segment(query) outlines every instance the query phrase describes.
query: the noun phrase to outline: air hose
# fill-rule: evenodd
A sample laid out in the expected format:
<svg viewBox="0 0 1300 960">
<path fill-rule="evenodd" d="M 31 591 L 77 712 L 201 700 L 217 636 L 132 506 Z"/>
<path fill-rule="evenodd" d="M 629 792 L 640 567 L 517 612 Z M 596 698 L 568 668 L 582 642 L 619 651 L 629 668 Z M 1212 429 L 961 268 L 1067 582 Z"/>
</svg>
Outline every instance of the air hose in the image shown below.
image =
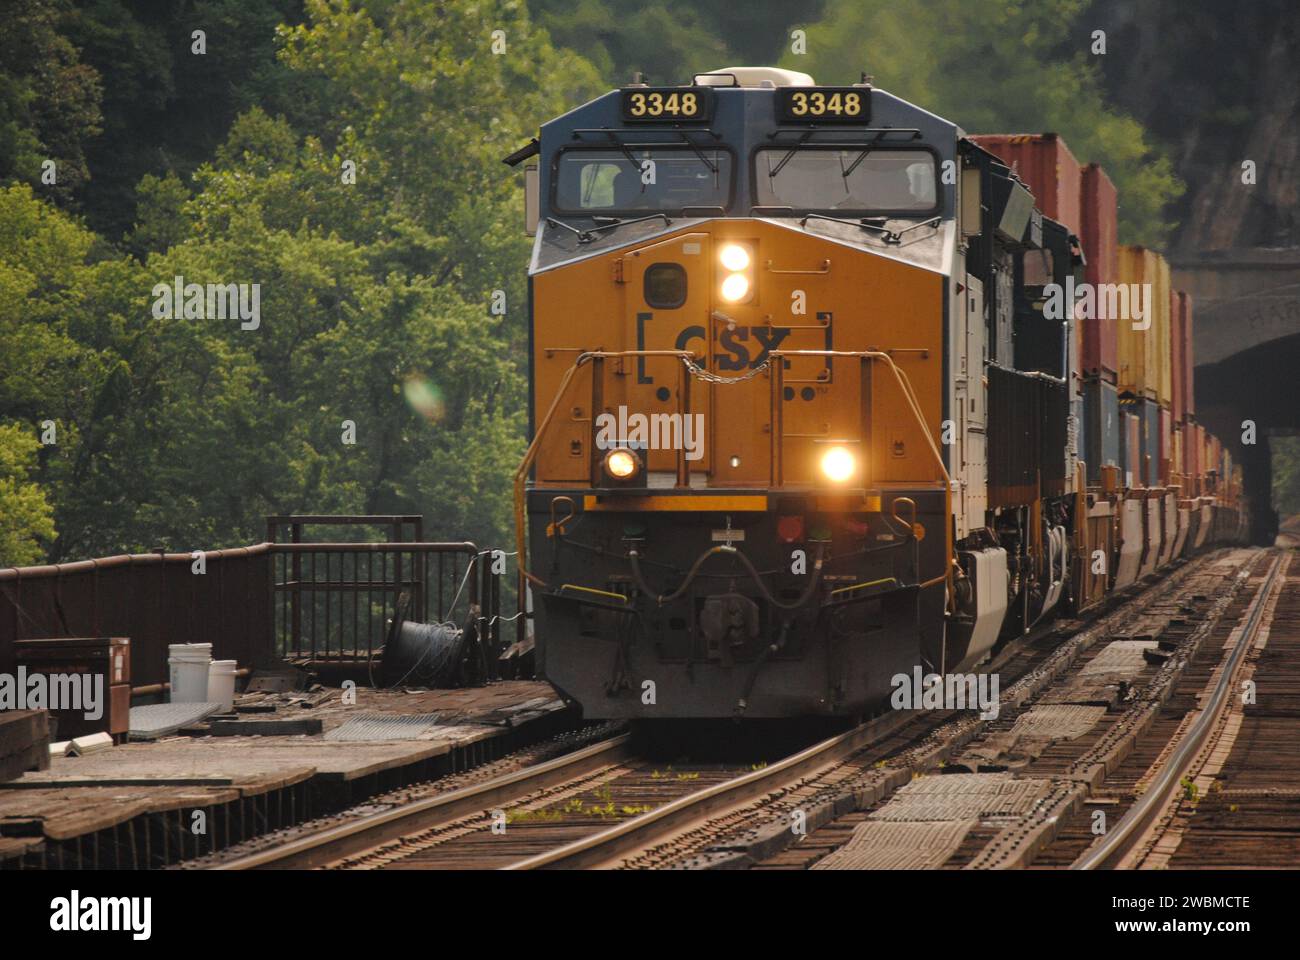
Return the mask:
<svg viewBox="0 0 1300 960">
<path fill-rule="evenodd" d="M 710 548 L 700 555 L 690 569 L 681 585 L 670 594 L 661 595 L 648 585 L 641 572 L 638 552 L 635 548 L 629 551 L 628 556 L 632 572 L 638 586 L 646 595 L 655 597 L 657 604 L 662 606 L 679 598 L 687 591 L 696 578 L 703 564 L 712 556 L 721 554 L 733 556 L 742 563 L 767 602 L 779 609 L 794 611 L 804 606 L 811 597 L 819 584 L 823 565 L 824 544 L 819 542 L 816 550 L 812 575 L 802 594 L 794 602 L 788 603 L 778 600 L 769 590 L 751 561 L 733 546 L 721 545 Z"/>
</svg>

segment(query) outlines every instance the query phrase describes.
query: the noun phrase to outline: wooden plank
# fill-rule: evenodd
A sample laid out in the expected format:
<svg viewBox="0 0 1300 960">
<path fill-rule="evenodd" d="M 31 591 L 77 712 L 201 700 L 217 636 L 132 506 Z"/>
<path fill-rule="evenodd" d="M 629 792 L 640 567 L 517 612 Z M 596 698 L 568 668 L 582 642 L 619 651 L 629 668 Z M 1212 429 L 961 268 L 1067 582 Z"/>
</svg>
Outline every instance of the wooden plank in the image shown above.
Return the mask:
<svg viewBox="0 0 1300 960">
<path fill-rule="evenodd" d="M 0 837 L 0 861 L 22 857 L 28 853 L 38 851 L 45 844 L 42 838 L 13 837 Z"/>
<path fill-rule="evenodd" d="M 49 747 L 49 715 L 44 709 L 0 712 L 0 782 L 13 780 L 28 771 L 47 770 L 50 764 Z"/>
<path fill-rule="evenodd" d="M 0 713 L 0 758 L 22 752 L 25 753 L 33 744 L 43 740 L 48 748 L 49 736 L 49 714 L 43 710 L 5 710 Z"/>
<path fill-rule="evenodd" d="M 319 734 L 322 730 L 322 720 L 314 717 L 299 717 L 290 719 L 247 719 L 212 721 L 209 726 L 209 733 L 213 736 L 298 736 Z"/>
</svg>

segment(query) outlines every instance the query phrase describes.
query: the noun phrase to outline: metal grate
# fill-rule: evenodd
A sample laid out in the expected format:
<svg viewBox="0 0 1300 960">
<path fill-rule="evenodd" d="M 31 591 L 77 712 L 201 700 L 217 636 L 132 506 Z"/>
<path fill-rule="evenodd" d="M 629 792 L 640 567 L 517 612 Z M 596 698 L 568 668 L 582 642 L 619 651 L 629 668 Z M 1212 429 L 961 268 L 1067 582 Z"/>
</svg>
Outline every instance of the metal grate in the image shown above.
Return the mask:
<svg viewBox="0 0 1300 960">
<path fill-rule="evenodd" d="M 1039 705 L 1017 718 L 1010 734 L 1018 738 L 1057 740 L 1072 740 L 1082 736 L 1091 730 L 1107 711 L 1106 706 L 1087 706 L 1067 704 L 1053 705 Z"/>
<path fill-rule="evenodd" d="M 951 774 L 920 778 L 906 785 L 885 805 L 870 815 L 870 819 L 892 821 L 954 821 L 988 817 L 1016 817 L 1028 813 L 1048 792 L 1051 782 L 1045 779 L 1014 779 L 1007 773 L 989 774 Z"/>
<path fill-rule="evenodd" d="M 156 739 L 168 735 L 221 711 L 222 703 L 175 702 L 132 707 L 129 712 L 129 737 L 140 739 Z"/>
<path fill-rule="evenodd" d="M 813 870 L 859 870 L 870 869 L 917 870 L 938 868 L 949 859 L 978 821 L 972 819 L 963 821 L 897 822 L 870 820 L 859 823 L 847 843 L 812 866 Z"/>
<path fill-rule="evenodd" d="M 1095 677 L 1099 675 L 1117 675 L 1131 678 L 1142 672 L 1148 665 L 1144 658 L 1145 651 L 1158 648 L 1158 642 L 1154 640 L 1118 640 L 1110 643 L 1079 671 L 1078 677 Z"/>
<path fill-rule="evenodd" d="M 428 737 L 433 733 L 439 715 L 433 714 L 394 716 L 381 714 L 364 714 L 348 720 L 340 726 L 325 734 L 324 739 L 339 741 L 361 741 L 416 740 Z"/>
</svg>

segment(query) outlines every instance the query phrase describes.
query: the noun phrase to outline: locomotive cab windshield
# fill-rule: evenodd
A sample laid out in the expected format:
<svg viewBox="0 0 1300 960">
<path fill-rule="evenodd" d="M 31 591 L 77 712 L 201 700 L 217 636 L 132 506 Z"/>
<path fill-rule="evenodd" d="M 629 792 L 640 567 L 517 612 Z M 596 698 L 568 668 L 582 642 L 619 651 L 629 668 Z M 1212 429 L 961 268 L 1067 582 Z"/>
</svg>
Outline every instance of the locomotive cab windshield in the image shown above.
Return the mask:
<svg viewBox="0 0 1300 960">
<path fill-rule="evenodd" d="M 856 146 L 803 145 L 790 148 L 764 148 L 757 151 L 754 172 L 755 203 L 762 207 L 788 207 L 797 212 L 829 212 L 867 214 L 927 215 L 937 212 L 938 172 L 934 154 L 924 149 L 872 149 L 870 145 Z"/>
<path fill-rule="evenodd" d="M 724 150 L 714 148 L 698 150 L 674 146 L 630 147 L 624 150 L 577 148 L 561 152 L 556 159 L 554 209 L 559 213 L 585 216 L 645 213 L 649 211 L 675 213 L 691 207 L 727 208 L 730 204 L 731 180 L 731 155 Z"/>
</svg>

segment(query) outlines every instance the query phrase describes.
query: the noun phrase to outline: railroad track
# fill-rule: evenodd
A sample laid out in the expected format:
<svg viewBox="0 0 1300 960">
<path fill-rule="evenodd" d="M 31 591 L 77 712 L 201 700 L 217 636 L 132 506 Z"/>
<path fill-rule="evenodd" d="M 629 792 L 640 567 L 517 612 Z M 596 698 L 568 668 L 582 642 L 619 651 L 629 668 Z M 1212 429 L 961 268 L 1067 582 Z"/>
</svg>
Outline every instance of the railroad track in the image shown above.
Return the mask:
<svg viewBox="0 0 1300 960">
<path fill-rule="evenodd" d="M 1300 845 L 1300 791 L 1296 773 L 1300 763 L 1296 740 L 1300 719 L 1292 703 L 1278 702 L 1276 691 L 1293 696 L 1300 685 L 1300 667 L 1293 658 L 1300 639 L 1297 594 L 1300 571 L 1291 552 L 1276 556 L 1241 622 L 1227 639 L 1222 660 L 1207 676 L 1191 678 L 1200 689 L 1196 705 L 1137 784 L 1136 795 L 1120 823 L 1077 858 L 1071 868 L 1163 869 L 1168 867 L 1229 866 L 1241 868 L 1294 865 Z M 1258 693 L 1245 696 L 1247 681 L 1254 687 L 1264 684 L 1268 705 L 1260 711 Z M 1270 642 L 1280 655 L 1271 658 L 1256 684 L 1257 668 Z"/>
<path fill-rule="evenodd" d="M 518 869 L 609 867 L 713 866 L 736 858 L 716 848 L 738 830 L 747 835 L 749 847 L 787 843 L 793 811 L 803 812 L 810 830 L 843 810 L 846 796 L 862 804 L 906 784 L 918 769 L 943 760 L 972 739 L 987 722 L 958 711 L 924 714 L 893 712 L 799 750 L 769 766 L 699 765 L 668 767 L 634 755 L 625 735 L 550 761 L 410 803 L 354 818 L 218 865 L 222 869 L 329 867 L 349 869 L 405 869 L 467 867 Z M 992 667 L 1010 672 L 1025 687 L 1011 698 L 1023 697 L 1069 665 L 1069 647 L 1087 648 L 1088 636 L 1132 622 L 1137 615 L 1134 601 L 1108 613 L 1062 646 L 1059 627 L 1033 634 L 1003 651 Z M 1200 566 L 1194 562 L 1168 576 L 1135 599 L 1148 604 L 1171 594 Z"/>
<path fill-rule="evenodd" d="M 1247 585 L 1268 565 L 1264 551 L 1226 551 L 1180 578 L 1177 587 L 1142 596 L 1143 616 L 1103 620 L 1100 639 L 1118 641 L 1065 652 L 1070 666 L 1024 697 L 1008 697 L 1006 713 L 960 743 L 948 732 L 953 750 L 892 758 L 885 768 L 903 765 L 922 778 L 896 793 L 888 789 L 847 798 L 839 791 L 840 810 L 804 838 L 771 849 L 752 843 L 747 855 L 753 865 L 781 869 L 880 867 L 992 868 L 1029 865 L 1055 836 L 1061 821 L 1071 819 L 1090 844 L 1097 787 L 1132 752 L 1174 691 L 1180 678 L 1198 664 L 1197 651 L 1207 654 L 1246 611 L 1246 599 L 1262 597 L 1262 587 L 1252 590 Z M 1108 671 L 1114 653 L 1132 656 L 1141 650 L 1136 671 L 1120 685 Z M 1105 806 L 1114 831 L 1123 810 Z"/>
</svg>

